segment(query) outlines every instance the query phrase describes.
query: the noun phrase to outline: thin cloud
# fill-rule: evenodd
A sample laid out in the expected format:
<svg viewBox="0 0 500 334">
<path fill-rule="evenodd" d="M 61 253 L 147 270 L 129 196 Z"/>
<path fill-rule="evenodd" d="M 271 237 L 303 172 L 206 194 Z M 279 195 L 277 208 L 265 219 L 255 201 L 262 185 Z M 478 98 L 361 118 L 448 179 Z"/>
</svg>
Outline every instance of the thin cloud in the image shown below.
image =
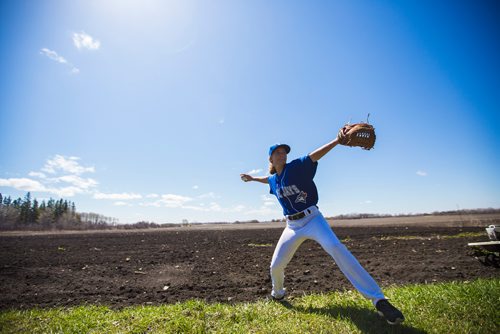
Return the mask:
<svg viewBox="0 0 500 334">
<path fill-rule="evenodd" d="M 73 42 L 76 48 L 80 50 L 80 49 L 97 50 L 100 48 L 100 41 L 95 39 L 91 36 L 82 31 L 83 32 L 77 33 L 73 33 Z"/>
<path fill-rule="evenodd" d="M 222 211 L 222 207 L 217 203 L 215 202 L 211 202 L 208 207 L 208 211 L 213 211 L 218 212 Z"/>
<path fill-rule="evenodd" d="M 39 182 L 38 181 L 27 178 L 10 178 L 8 179 L 0 179 L 0 186 L 13 188 L 18 190 L 27 191 L 36 191 L 45 192 L 47 189 L 44 185 Z"/>
<path fill-rule="evenodd" d="M 54 188 L 50 188 L 45 191 L 51 193 L 58 195 L 56 196 L 60 197 L 72 197 L 78 194 L 86 192 L 82 189 L 74 186 L 68 186 L 70 187 Z"/>
<path fill-rule="evenodd" d="M 201 198 L 208 199 L 214 199 L 218 196 L 212 192 L 194 198 L 180 195 L 172 194 L 165 194 L 161 195 L 159 199 L 151 202 L 147 202 L 139 203 L 140 206 L 147 207 L 149 206 L 158 207 L 175 208 L 189 210 L 203 212 L 220 212 L 224 213 L 235 212 L 240 212 L 244 210 L 245 206 L 241 205 L 237 205 L 232 207 L 222 207 L 219 203 L 212 201 L 207 204 L 198 202 Z"/>
<path fill-rule="evenodd" d="M 172 194 L 163 194 L 165 195 L 161 195 L 160 199 L 157 200 L 153 202 L 140 203 L 141 206 L 151 206 L 160 207 L 177 208 L 181 207 L 186 203 L 192 201 L 192 198 L 184 196 Z"/>
<path fill-rule="evenodd" d="M 282 213 L 281 209 L 279 208 L 277 204 L 274 196 L 272 196 L 264 194 L 260 196 L 260 197 L 262 201 L 262 205 L 258 208 L 251 208 L 245 209 L 244 215 L 248 216 L 264 216 L 277 215 L 281 215 Z"/>
<path fill-rule="evenodd" d="M 420 171 L 420 170 L 415 173 L 418 175 L 424 177 L 428 175 L 427 172 L 423 171 Z"/>
<path fill-rule="evenodd" d="M 276 206 L 276 203 L 275 198 L 268 195 L 261 195 L 261 199 L 263 202 L 263 207 L 268 208 L 266 207 Z"/>
<path fill-rule="evenodd" d="M 99 192 L 97 192 L 93 195 L 94 199 L 103 199 L 120 200 L 124 200 L 141 199 L 143 195 L 131 193 L 112 193 L 108 194 Z"/>
<path fill-rule="evenodd" d="M 40 52 L 42 54 L 55 61 L 63 64 L 67 64 L 68 63 L 66 59 L 63 57 L 57 54 L 57 52 L 46 48 L 42 48 Z"/>
<path fill-rule="evenodd" d="M 196 40 L 194 39 L 193 39 L 183 46 L 176 49 L 171 53 L 180 53 L 185 51 L 189 49 L 196 44 Z"/>
<path fill-rule="evenodd" d="M 198 196 L 197 198 L 202 199 L 216 199 L 220 197 L 218 196 L 213 192 L 208 192 L 210 193 L 206 193 Z"/>
<path fill-rule="evenodd" d="M 84 192 L 84 190 L 80 188 L 73 186 L 59 187 L 61 188 L 52 187 L 48 187 L 40 182 L 38 181 L 27 178 L 11 178 L 7 179 L 0 179 L 0 186 L 13 188 L 19 190 L 30 192 L 41 192 L 54 194 L 61 197 L 71 197 L 76 194 Z"/>
<path fill-rule="evenodd" d="M 237 205 L 231 209 L 233 210 L 231 211 L 236 212 L 243 212 L 241 211 L 245 210 L 246 207 L 243 205 Z"/>
<path fill-rule="evenodd" d="M 222 207 L 219 203 L 213 202 L 212 202 L 208 204 L 210 205 L 205 206 L 204 204 L 196 205 L 186 205 L 180 206 L 180 208 L 189 210 L 207 212 L 219 212 L 226 213 L 241 212 L 246 209 L 244 205 L 238 205 L 231 207 L 226 208 Z"/>
<path fill-rule="evenodd" d="M 77 74 L 81 71 L 80 70 L 67 61 L 64 57 L 60 56 L 56 51 L 51 50 L 47 48 L 43 48 L 40 50 L 40 54 L 44 55 L 50 59 L 64 65 L 69 67 L 72 74 Z"/>
<path fill-rule="evenodd" d="M 260 169 L 254 169 L 246 173 L 249 175 L 253 175 L 261 173 L 264 170 Z"/>
<path fill-rule="evenodd" d="M 99 183 L 93 179 L 89 178 L 82 178 L 77 175 L 67 175 L 57 178 L 56 177 L 57 182 L 65 182 L 73 185 L 78 188 L 83 189 L 88 189 L 96 187 Z"/>
<path fill-rule="evenodd" d="M 38 172 L 33 172 L 33 171 L 28 174 L 28 175 L 32 177 L 42 178 L 46 178 L 46 175 L 44 173 Z"/>
<path fill-rule="evenodd" d="M 113 205 L 118 206 L 132 206 L 132 205 L 126 202 L 120 201 L 116 201 L 118 202 L 114 202 Z"/>
<path fill-rule="evenodd" d="M 53 158 L 48 160 L 45 165 L 42 169 L 42 171 L 50 174 L 54 174 L 59 171 L 66 172 L 73 174 L 79 175 L 83 173 L 91 172 L 91 173 L 95 172 L 95 168 L 93 166 L 89 167 L 84 167 L 79 164 L 80 157 L 65 157 L 61 155 L 57 155 Z"/>
<path fill-rule="evenodd" d="M 261 195 L 261 200 L 263 201 L 263 205 L 260 210 L 265 209 L 266 209 L 270 207 L 277 207 L 275 199 L 275 197 L 267 195 Z"/>
<path fill-rule="evenodd" d="M 257 209 L 246 210 L 244 214 L 247 216 L 267 216 L 274 215 L 278 216 L 282 215 L 282 211 L 276 206 L 272 207 L 268 205 L 263 205 L 263 206 Z"/>
<path fill-rule="evenodd" d="M 265 195 L 261 195 L 261 199 L 266 202 L 270 201 L 274 202 L 275 198 L 274 196 Z"/>
</svg>

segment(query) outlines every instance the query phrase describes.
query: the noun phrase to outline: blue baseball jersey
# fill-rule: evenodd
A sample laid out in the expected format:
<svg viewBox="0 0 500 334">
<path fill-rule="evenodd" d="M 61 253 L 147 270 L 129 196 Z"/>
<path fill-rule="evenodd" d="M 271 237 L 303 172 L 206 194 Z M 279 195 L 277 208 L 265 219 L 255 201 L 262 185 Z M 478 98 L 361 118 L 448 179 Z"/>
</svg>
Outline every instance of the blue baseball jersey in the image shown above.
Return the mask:
<svg viewBox="0 0 500 334">
<path fill-rule="evenodd" d="M 318 162 L 313 162 L 307 154 L 306 156 L 294 160 L 286 164 L 280 175 L 276 174 L 269 176 L 268 181 L 270 188 L 270 193 L 275 195 L 283 209 L 284 215 L 291 215 L 302 211 L 313 205 L 317 205 L 318 201 L 318 194 L 316 186 L 313 180 L 316 173 Z"/>
</svg>

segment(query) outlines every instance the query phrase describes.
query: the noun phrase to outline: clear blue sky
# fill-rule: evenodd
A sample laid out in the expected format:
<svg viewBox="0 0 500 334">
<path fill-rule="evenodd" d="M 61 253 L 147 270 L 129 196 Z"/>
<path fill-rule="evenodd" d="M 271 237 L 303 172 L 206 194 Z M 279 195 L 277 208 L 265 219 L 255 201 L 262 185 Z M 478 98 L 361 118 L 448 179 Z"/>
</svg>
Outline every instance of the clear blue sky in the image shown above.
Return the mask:
<svg viewBox="0 0 500 334">
<path fill-rule="evenodd" d="M 205 222 L 281 218 L 281 211 L 275 198 L 270 198 L 267 185 L 241 182 L 239 173 L 267 174 L 267 147 L 279 141 L 293 147 L 288 160 L 302 156 L 333 139 L 344 122 L 365 120 L 368 113 L 378 135 L 374 151 L 337 147 L 320 161 L 315 181 L 319 189 L 319 207 L 326 216 L 359 212 L 384 213 L 411 213 L 471 208 L 500 207 L 500 60 L 500 1 L 188 1 L 120 1 L 9 1 L 0 3 L 0 40 L 2 47 L 0 66 L 0 193 L 17 197 L 29 191 L 38 199 L 62 197 L 75 202 L 79 211 L 101 213 L 127 223 L 141 220 L 179 223 L 182 219 Z"/>
</svg>

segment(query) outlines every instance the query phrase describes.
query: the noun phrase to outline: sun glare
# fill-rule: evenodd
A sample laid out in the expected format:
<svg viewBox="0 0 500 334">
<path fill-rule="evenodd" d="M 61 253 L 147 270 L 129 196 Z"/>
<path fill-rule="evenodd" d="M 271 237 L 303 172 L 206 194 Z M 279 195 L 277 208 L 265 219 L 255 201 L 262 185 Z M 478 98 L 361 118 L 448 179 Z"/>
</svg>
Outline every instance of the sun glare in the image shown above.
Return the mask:
<svg viewBox="0 0 500 334">
<path fill-rule="evenodd" d="M 165 1 L 157 0 L 110 0 L 106 1 L 98 1 L 93 3 L 93 11 L 104 21 L 106 25 L 116 33 L 122 36 L 127 36 L 136 42 L 139 35 L 141 40 L 159 42 L 165 49 L 167 53 L 184 51 L 192 46 L 196 40 L 195 11 L 194 5 L 191 1 L 169 0 Z"/>
</svg>

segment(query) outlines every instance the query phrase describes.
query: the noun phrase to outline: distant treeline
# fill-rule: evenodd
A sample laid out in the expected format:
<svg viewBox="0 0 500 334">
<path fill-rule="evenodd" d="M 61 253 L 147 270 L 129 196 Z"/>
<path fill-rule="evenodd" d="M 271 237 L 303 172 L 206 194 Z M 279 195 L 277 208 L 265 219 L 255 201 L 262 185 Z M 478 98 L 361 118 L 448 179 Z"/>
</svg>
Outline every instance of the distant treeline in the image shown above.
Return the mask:
<svg viewBox="0 0 500 334">
<path fill-rule="evenodd" d="M 78 213 L 74 202 L 61 199 L 57 200 L 53 199 L 39 201 L 32 198 L 29 192 L 22 198 L 18 198 L 13 200 L 10 196 L 6 197 L 0 193 L 0 230 L 61 230 L 65 229 L 78 230 L 109 228 L 117 224 L 117 219 L 94 213 Z"/>
<path fill-rule="evenodd" d="M 378 218 L 403 217 L 429 216 L 457 215 L 480 214 L 493 214 L 500 213 L 500 208 L 479 208 L 477 209 L 465 209 L 461 210 L 439 211 L 435 211 L 431 213 L 417 213 L 395 214 L 381 214 L 363 213 L 359 213 L 343 214 L 331 217 L 327 217 L 327 219 L 355 219 Z"/>
</svg>

